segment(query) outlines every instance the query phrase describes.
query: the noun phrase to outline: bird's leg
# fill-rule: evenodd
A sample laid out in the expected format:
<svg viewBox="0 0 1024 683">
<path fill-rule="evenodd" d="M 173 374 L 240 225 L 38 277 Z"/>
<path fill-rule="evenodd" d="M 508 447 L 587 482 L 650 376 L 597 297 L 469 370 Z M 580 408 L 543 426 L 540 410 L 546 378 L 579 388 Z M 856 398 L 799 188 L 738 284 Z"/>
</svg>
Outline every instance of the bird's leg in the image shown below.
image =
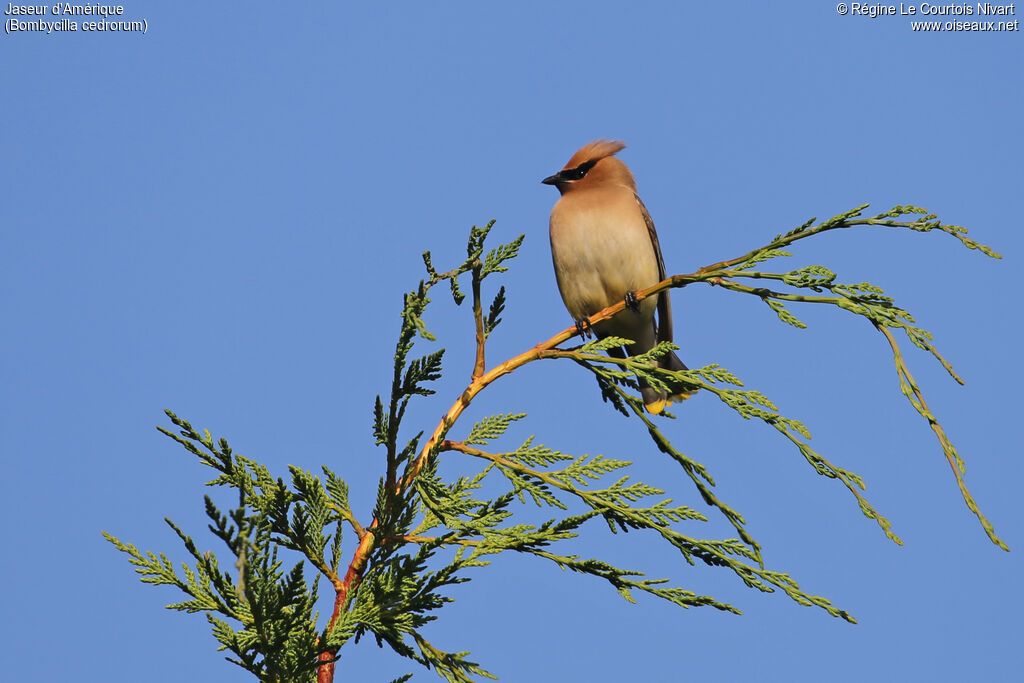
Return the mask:
<svg viewBox="0 0 1024 683">
<path fill-rule="evenodd" d="M 575 321 L 575 326 L 578 334 L 584 339 L 586 339 L 592 336 L 592 327 L 588 318 L 580 318 Z"/>
<path fill-rule="evenodd" d="M 625 307 L 634 312 L 640 313 L 640 306 L 635 291 L 630 290 L 626 292 L 624 297 Z"/>
</svg>

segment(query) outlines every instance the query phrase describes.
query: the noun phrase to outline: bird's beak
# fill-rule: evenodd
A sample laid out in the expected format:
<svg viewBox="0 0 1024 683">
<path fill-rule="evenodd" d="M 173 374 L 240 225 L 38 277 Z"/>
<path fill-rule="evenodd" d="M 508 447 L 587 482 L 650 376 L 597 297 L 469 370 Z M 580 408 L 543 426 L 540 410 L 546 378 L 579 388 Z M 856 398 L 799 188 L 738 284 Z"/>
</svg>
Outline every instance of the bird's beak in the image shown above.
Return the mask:
<svg viewBox="0 0 1024 683">
<path fill-rule="evenodd" d="M 542 184 L 556 185 L 561 181 L 560 174 L 554 174 L 542 180 Z"/>
</svg>

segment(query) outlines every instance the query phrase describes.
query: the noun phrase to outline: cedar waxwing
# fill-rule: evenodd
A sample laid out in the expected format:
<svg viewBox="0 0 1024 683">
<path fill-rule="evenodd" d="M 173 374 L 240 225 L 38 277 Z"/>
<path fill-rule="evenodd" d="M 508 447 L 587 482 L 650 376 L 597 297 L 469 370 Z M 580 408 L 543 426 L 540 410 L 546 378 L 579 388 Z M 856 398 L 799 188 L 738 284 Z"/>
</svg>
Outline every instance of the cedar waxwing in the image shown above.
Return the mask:
<svg viewBox="0 0 1024 683">
<path fill-rule="evenodd" d="M 660 341 L 672 341 L 672 318 L 669 290 L 636 303 L 635 291 L 654 285 L 666 277 L 666 271 L 654 223 L 637 193 L 633 175 L 624 163 L 613 156 L 627 145 L 619 141 L 598 140 L 579 149 L 560 172 L 544 179 L 542 183 L 556 186 L 561 194 L 550 215 L 550 242 L 557 283 L 565 306 L 582 331 L 581 321 L 612 304 L 625 300 L 628 307 L 613 317 L 592 326 L 598 338 L 614 336 L 634 340 L 625 350 L 631 357 L 649 351 Z M 667 396 L 640 380 L 641 394 L 647 410 L 654 414 L 661 413 L 669 401 L 688 398 L 689 394 Z M 673 351 L 658 360 L 659 367 L 672 371 L 688 369 Z M 608 351 L 617 358 L 626 357 L 620 347 Z M 655 310 L 659 319 L 655 325 Z"/>
</svg>

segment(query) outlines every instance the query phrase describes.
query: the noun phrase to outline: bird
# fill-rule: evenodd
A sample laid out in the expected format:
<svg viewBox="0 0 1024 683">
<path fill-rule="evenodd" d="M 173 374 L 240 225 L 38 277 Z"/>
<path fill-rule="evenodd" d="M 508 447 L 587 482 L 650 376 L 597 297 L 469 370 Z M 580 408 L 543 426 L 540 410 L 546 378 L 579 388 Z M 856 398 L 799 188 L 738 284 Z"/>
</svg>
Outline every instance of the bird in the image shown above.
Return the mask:
<svg viewBox="0 0 1024 683">
<path fill-rule="evenodd" d="M 655 226 L 637 192 L 635 179 L 626 164 L 614 156 L 627 146 L 621 141 L 600 139 L 579 148 L 558 173 L 545 178 L 540 182 L 557 187 L 561 195 L 551 211 L 549 226 L 552 257 L 558 288 L 566 308 L 575 321 L 581 334 L 586 332 L 588 317 L 622 300 L 628 306 L 611 318 L 594 324 L 592 328 L 598 339 L 614 336 L 632 340 L 633 344 L 609 349 L 609 355 L 619 358 L 647 353 L 659 342 L 674 340 L 669 290 L 637 302 L 635 292 L 665 279 L 666 269 Z M 646 411 L 659 415 L 670 402 L 689 398 L 691 392 L 669 395 L 650 386 L 642 377 L 638 381 Z M 689 369 L 673 351 L 656 361 L 659 367 L 673 372 Z"/>
</svg>

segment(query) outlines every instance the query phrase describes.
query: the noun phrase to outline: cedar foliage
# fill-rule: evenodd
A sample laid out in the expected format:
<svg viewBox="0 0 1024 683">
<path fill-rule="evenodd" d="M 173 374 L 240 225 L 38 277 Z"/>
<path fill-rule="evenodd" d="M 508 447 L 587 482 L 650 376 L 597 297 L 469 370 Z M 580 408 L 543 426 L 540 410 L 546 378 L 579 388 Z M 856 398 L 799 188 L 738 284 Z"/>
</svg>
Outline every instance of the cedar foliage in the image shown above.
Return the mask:
<svg viewBox="0 0 1024 683">
<path fill-rule="evenodd" d="M 220 649 L 230 652 L 228 659 L 266 682 L 333 681 L 342 646 L 367 635 L 454 683 L 495 677 L 462 652 L 444 651 L 424 638 L 422 628 L 452 599 L 454 585 L 471 580 L 469 570 L 486 568 L 492 556 L 509 551 L 531 555 L 577 573 L 603 579 L 628 601 L 644 593 L 682 607 L 706 606 L 739 614 L 737 607 L 602 560 L 561 553 L 559 543 L 585 532 L 584 525 L 600 517 L 613 532 L 645 530 L 675 549 L 687 564 L 703 563 L 732 573 L 748 587 L 764 592 L 781 591 L 797 602 L 853 623 L 853 617 L 824 598 L 806 593 L 788 574 L 765 567 L 760 546 L 747 530 L 741 514 L 715 497 L 714 480 L 705 466 L 678 450 L 658 426 L 666 416 L 648 416 L 636 394 L 638 378 L 672 393 L 697 390 L 713 395 L 742 418 L 765 421 L 792 444 L 818 474 L 842 482 L 866 517 L 875 521 L 887 537 L 901 545 L 889 522 L 861 495 L 865 485 L 855 473 L 835 465 L 809 446 L 810 431 L 799 421 L 781 414 L 772 400 L 717 364 L 672 374 L 651 363 L 676 346 L 665 342 L 642 356 L 620 359 L 602 352 L 629 342 L 615 337 L 561 348 L 576 333 L 573 327 L 492 368 L 485 368 L 485 342 L 500 324 L 507 293 L 500 286 L 484 313 L 482 294 L 485 279 L 503 272 L 519 250 L 523 236 L 484 252 L 493 222 L 470 231 L 465 261 L 440 273 L 425 252 L 426 278 L 405 294 L 389 395 L 373 401 L 373 437 L 384 453 L 375 506 L 368 518 L 351 510 L 345 479 L 324 464 L 317 475 L 296 465 L 277 475 L 168 410 L 172 428 L 157 427 L 216 473 L 208 485 L 232 490 L 238 506 L 223 511 L 209 495 L 204 498 L 211 533 L 225 545 L 220 555 L 200 549 L 188 533 L 166 520 L 193 560 L 177 568 L 165 555 L 146 552 L 105 532 L 107 539 L 126 555 L 145 584 L 177 586 L 185 598 L 168 609 L 205 614 Z M 968 237 L 966 228 L 943 223 L 923 209 L 905 205 L 865 218 L 864 205 L 817 224 L 814 218 L 747 254 L 668 279 L 637 294 L 638 300 L 670 287 L 704 283 L 762 299 L 784 324 L 806 327 L 789 308 L 799 304 L 825 304 L 869 320 L 890 345 L 902 393 L 934 431 L 967 504 L 993 543 L 1008 551 L 969 493 L 963 478 L 964 463 L 927 404 L 904 359 L 895 334 L 902 332 L 912 344 L 932 354 L 958 383 L 962 381 L 908 312 L 870 283 L 840 283 L 832 270 L 816 264 L 781 273 L 758 270 L 781 257 L 797 242 L 831 230 L 877 227 L 948 233 L 967 247 L 999 259 L 999 255 Z M 630 462 L 600 455 L 575 457 L 528 439 L 517 446 L 498 445 L 508 428 L 525 414 L 495 414 L 467 427 L 458 418 L 480 390 L 525 364 L 544 358 L 568 358 L 593 374 L 609 407 L 644 424 L 656 449 L 677 462 L 705 505 L 721 515 L 735 528 L 736 538 L 706 539 L 694 534 L 705 513 L 666 498 L 662 487 L 630 478 Z M 423 430 L 406 439 L 402 422 L 411 399 L 431 397 L 443 371 L 444 349 L 413 356 L 418 340 L 436 341 L 424 318 L 433 288 L 446 283 L 456 304 L 463 304 L 465 280 L 469 279 L 477 346 L 472 379 L 425 442 Z M 454 452 L 480 461 L 476 475 L 447 481 L 438 474 L 438 461 Z M 524 504 L 550 510 L 551 519 L 535 526 L 522 522 L 516 511 Z M 332 613 L 324 619 L 315 611 L 322 580 L 334 594 Z M 500 480 L 500 496 L 481 496 L 484 480 Z M 591 317 L 591 324 L 623 311 L 621 302 Z"/>
</svg>

